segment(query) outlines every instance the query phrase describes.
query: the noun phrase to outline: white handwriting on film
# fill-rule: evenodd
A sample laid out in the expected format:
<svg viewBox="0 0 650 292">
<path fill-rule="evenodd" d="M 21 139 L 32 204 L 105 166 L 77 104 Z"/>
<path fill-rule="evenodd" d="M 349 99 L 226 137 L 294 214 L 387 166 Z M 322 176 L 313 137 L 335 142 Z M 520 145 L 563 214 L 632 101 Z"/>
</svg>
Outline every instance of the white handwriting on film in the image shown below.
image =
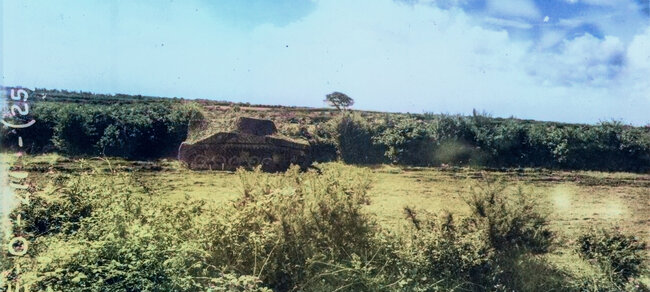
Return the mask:
<svg viewBox="0 0 650 292">
<path fill-rule="evenodd" d="M 29 95 L 25 89 L 11 89 L 10 94 L 11 100 L 19 104 L 13 104 L 10 109 L 10 116 L 15 117 L 19 115 L 24 116 L 29 115 L 29 105 L 27 102 Z M 27 254 L 29 246 L 29 242 L 23 236 L 14 234 L 6 234 L 7 246 L 7 250 L 11 256 L 21 257 Z M 25 192 L 24 196 L 19 196 L 21 203 L 28 206 L 30 203 L 30 194 L 27 186 L 22 184 L 29 174 L 26 172 L 9 172 L 10 180 L 9 186 L 15 190 Z M 0 122 L 9 128 L 18 129 L 27 128 L 31 126 L 35 123 L 34 119 L 24 124 L 13 124 L 6 121 L 4 118 Z M 13 269 L 16 278 L 15 291 L 20 290 L 20 276 L 22 271 L 20 266 L 17 262 Z M 22 226 L 22 214 L 17 214 L 15 222 L 9 222 L 10 225 Z M 5 278 L 10 272 L 6 271 L 0 274 L 0 289 L 2 289 Z M 12 289 L 12 281 L 7 281 L 7 287 L 10 292 Z M 18 137 L 18 142 L 19 148 L 23 146 L 22 137 Z M 29 286 L 22 283 L 24 291 L 29 291 Z M 19 160 L 23 156 L 18 156 Z"/>
<path fill-rule="evenodd" d="M 12 100 L 20 102 L 24 107 L 22 109 L 19 104 L 13 104 L 10 110 L 11 116 L 23 115 L 24 116 L 29 113 L 29 105 L 27 102 L 29 96 L 26 90 L 22 89 L 11 89 L 10 96 Z M 32 119 L 32 120 L 27 123 L 23 124 L 13 124 L 8 122 L 3 118 L 0 122 L 6 126 L 12 128 L 26 128 L 32 126 L 36 121 Z"/>
</svg>

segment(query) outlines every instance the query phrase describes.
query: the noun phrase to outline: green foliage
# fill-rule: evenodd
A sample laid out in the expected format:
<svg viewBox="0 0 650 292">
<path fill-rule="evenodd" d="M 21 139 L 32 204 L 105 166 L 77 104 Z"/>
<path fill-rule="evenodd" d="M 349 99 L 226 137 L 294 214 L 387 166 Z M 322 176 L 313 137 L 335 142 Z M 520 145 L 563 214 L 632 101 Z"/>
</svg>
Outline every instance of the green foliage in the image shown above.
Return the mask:
<svg viewBox="0 0 650 292">
<path fill-rule="evenodd" d="M 115 178 L 98 180 L 91 177 L 83 177 L 54 186 L 66 193 L 84 196 L 83 200 L 71 201 L 72 196 L 64 196 L 63 203 L 51 204 L 47 198 L 35 199 L 31 206 L 18 210 L 31 218 L 41 215 L 57 219 L 28 221 L 23 231 L 42 230 L 49 231 L 39 235 L 38 262 L 29 271 L 26 276 L 37 280 L 35 287 L 42 289 L 50 287 L 57 291 L 142 291 L 192 290 L 204 285 L 203 281 L 193 277 L 192 263 L 200 254 L 200 249 L 185 228 L 198 215 L 200 203 L 192 202 L 183 206 L 167 206 L 156 204 L 145 204 L 142 200 L 152 201 L 137 186 L 132 177 L 116 174 Z M 84 210 L 83 215 L 72 216 L 80 209 Z M 47 193 L 35 197 L 54 195 Z M 60 229 L 68 232 L 56 233 Z M 43 214 L 45 208 L 49 213 Z"/>
<path fill-rule="evenodd" d="M 24 231 L 39 236 L 55 234 L 62 232 L 68 234 L 76 232 L 79 228 L 82 220 L 90 216 L 94 208 L 95 198 L 100 190 L 84 175 L 70 178 L 64 176 L 59 176 L 52 181 L 57 181 L 56 187 L 51 187 L 43 191 L 37 196 L 30 198 L 30 204 L 22 206 L 20 209 L 15 209 L 11 216 L 14 220 L 19 214 L 25 224 Z"/>
<path fill-rule="evenodd" d="M 344 110 L 353 105 L 354 105 L 354 100 L 345 94 L 340 92 L 333 92 L 331 93 L 326 95 L 326 99 L 324 100 L 328 105 L 336 107 L 339 110 Z"/>
<path fill-rule="evenodd" d="M 624 284 L 629 280 L 639 276 L 645 268 L 646 258 L 646 244 L 634 236 L 625 234 L 617 230 L 592 229 L 578 238 L 579 252 L 587 259 L 597 261 L 609 276 L 613 279 L 616 284 Z"/>
<path fill-rule="evenodd" d="M 16 124 L 24 124 L 35 118 L 35 122 L 32 126 L 22 129 L 11 129 L 4 126 L 0 127 L 0 147 L 4 149 L 9 149 L 13 151 L 44 152 L 53 150 L 51 138 L 52 138 L 59 105 L 49 104 L 40 104 L 30 109 L 30 115 L 26 117 L 21 116 L 17 119 L 21 122 L 13 122 Z M 18 137 L 22 137 L 23 143 L 23 147 L 18 147 L 17 143 Z"/>
<path fill-rule="evenodd" d="M 360 209 L 367 201 L 366 192 L 369 186 L 368 173 L 356 171 L 346 167 L 335 167 L 324 170 L 321 175 L 312 172 L 300 174 L 298 168 L 293 168 L 285 174 L 270 176 L 257 171 L 253 172 L 239 171 L 243 189 L 241 198 L 233 204 L 236 209 L 229 217 L 227 230 L 233 230 L 234 234 L 224 230 L 222 225 L 218 227 L 208 226 L 214 236 L 208 245 L 214 247 L 210 257 L 215 261 L 209 264 L 216 266 L 226 266 L 238 273 L 257 275 L 265 282 L 276 289 L 283 290 L 316 282 L 315 277 L 332 262 L 342 262 L 352 259 L 353 255 L 366 256 L 371 248 L 374 224 Z"/>
<path fill-rule="evenodd" d="M 394 163 L 414 165 L 426 165 L 432 162 L 436 142 L 432 135 L 435 130 L 431 125 L 411 117 L 396 117 L 388 119 L 384 130 L 373 139 L 375 143 L 383 146 L 387 149 L 385 155 Z"/>
<path fill-rule="evenodd" d="M 99 170 L 76 176 L 53 176 L 50 185 L 35 193 L 30 206 L 21 206 L 12 215 L 22 214 L 23 224 L 15 229 L 33 241 L 29 255 L 33 260 L 21 262 L 25 279 L 34 279 L 34 290 L 50 288 L 59 291 L 388 291 L 549 291 L 568 291 L 632 289 L 636 282 L 613 283 L 607 273 L 577 275 L 552 265 L 543 257 L 551 246 L 553 237 L 533 201 L 521 191 L 511 194 L 498 184 L 491 184 L 469 195 L 467 200 L 473 210 L 469 216 L 458 219 L 452 214 L 435 216 L 409 208 L 405 210 L 409 224 L 402 229 L 384 228 L 365 209 L 369 201 L 371 171 L 337 163 L 323 165 L 321 173 L 303 172 L 294 167 L 285 173 L 271 174 L 254 171 L 238 170 L 241 194 L 235 201 L 217 206 L 204 201 L 187 198 L 182 204 L 165 202 L 138 173 L 113 172 L 109 175 L 97 175 Z M 617 244 L 603 244 L 592 238 L 585 240 L 591 246 L 605 246 L 586 249 L 611 263 L 614 254 L 630 270 L 633 258 L 643 252 L 643 247 L 632 244 L 632 239 L 611 236 L 602 241 Z M 20 259 L 0 255 L 2 267 L 8 268 Z M 630 246 L 624 250 L 613 247 Z"/>
<path fill-rule="evenodd" d="M 5 149 L 19 150 L 15 143 L 20 135 L 26 145 L 20 150 L 35 152 L 57 151 L 70 155 L 100 155 L 117 156 L 132 159 L 146 159 L 173 156 L 179 145 L 186 138 L 193 141 L 228 127 L 236 117 L 243 115 L 272 119 L 282 133 L 293 138 L 305 138 L 311 141 L 313 161 L 330 161 L 339 158 L 348 163 L 372 164 L 388 161 L 405 165 L 438 165 L 443 164 L 491 167 L 535 167 L 594 170 L 647 172 L 650 168 L 650 128 L 628 126 L 616 121 L 590 125 L 569 124 L 494 118 L 476 112 L 471 116 L 425 114 L 421 115 L 362 112 L 348 113 L 280 107 L 274 107 L 270 110 L 242 110 L 241 106 L 246 105 L 201 100 L 194 103 L 183 102 L 177 99 L 156 99 L 148 97 L 121 95 L 95 95 L 83 92 L 49 91 L 39 90 L 51 97 L 45 101 L 35 99 L 29 119 L 34 118 L 38 122 L 27 129 L 0 128 L 0 145 Z M 344 94 L 334 92 L 332 98 L 340 99 Z"/>
<path fill-rule="evenodd" d="M 329 162 L 337 160 L 338 154 L 337 146 L 335 141 L 330 138 L 324 138 L 319 135 L 309 141 L 310 143 L 310 152 L 313 157 L 314 161 L 319 162 Z"/>
<path fill-rule="evenodd" d="M 411 271 L 417 271 L 417 287 L 421 289 L 444 288 L 444 289 L 481 290 L 491 286 L 489 290 L 506 291 L 525 291 L 538 284 L 530 284 L 535 280 L 525 280 L 530 276 L 547 286 L 567 284 L 567 279 L 544 263 L 530 258 L 537 254 L 546 253 L 552 244 L 553 234 L 548 228 L 546 220 L 535 207 L 535 203 L 520 190 L 514 195 L 514 200 L 507 199 L 513 195 L 506 192 L 503 185 L 488 184 L 479 191 L 472 192 L 467 201 L 472 210 L 471 215 L 457 223 L 452 214 L 448 213 L 438 217 L 428 214 L 420 215 L 413 208 L 405 207 L 405 213 L 414 228 L 409 233 L 410 239 L 403 242 L 405 258 L 410 260 Z M 544 273 L 535 276 L 531 270 Z"/>
<path fill-rule="evenodd" d="M 116 108 L 111 113 L 113 123 L 106 127 L 100 140 L 95 145 L 104 155 L 131 158 L 149 158 L 164 157 L 173 155 L 182 141 L 186 138 L 190 122 L 200 116 L 197 108 L 190 105 L 179 105 L 172 107 L 164 104 L 157 106 L 147 106 L 131 108 Z"/>
<path fill-rule="evenodd" d="M 553 240 L 553 234 L 549 228 L 547 219 L 544 215 L 537 211 L 536 202 L 519 187 L 516 192 L 510 194 L 505 190 L 506 186 L 501 183 L 488 183 L 484 187 L 474 191 L 465 199 L 472 210 L 471 222 L 487 231 L 487 235 L 492 247 L 501 252 L 510 250 L 523 249 L 538 253 L 547 252 Z"/>
<path fill-rule="evenodd" d="M 348 163 L 367 164 L 384 162 L 382 156 L 383 146 L 373 144 L 373 135 L 381 125 L 372 124 L 358 114 L 343 113 L 343 114 L 335 118 L 328 122 L 328 126 L 330 129 L 330 135 L 336 146 L 340 157 L 344 162 Z"/>
<path fill-rule="evenodd" d="M 99 107 L 87 107 L 81 106 L 65 105 L 58 110 L 54 127 L 54 133 L 52 139 L 54 145 L 57 150 L 67 154 L 94 154 L 95 146 L 101 137 L 105 129 L 110 122 L 109 116 L 103 113 L 103 109 Z"/>
<path fill-rule="evenodd" d="M 33 220 L 26 220 L 20 232 L 40 236 L 38 247 L 32 251 L 38 259 L 26 277 L 38 280 L 35 287 L 43 289 L 49 286 L 60 291 L 80 290 L 127 291 L 213 290 L 218 291 L 237 289 L 245 291 L 253 287 L 261 291 L 268 287 L 283 291 L 299 287 L 323 287 L 322 279 L 330 279 L 332 267 L 341 264 L 354 266 L 368 263 L 379 247 L 373 239 L 378 227 L 361 209 L 368 202 L 369 172 L 342 166 L 332 166 L 319 175 L 313 172 L 303 173 L 297 168 L 279 175 L 240 171 L 243 196 L 230 206 L 214 207 L 202 201 L 189 200 L 184 204 L 174 205 L 156 201 L 150 188 L 135 175 L 117 173 L 101 180 L 85 175 L 69 180 L 64 177 L 54 181 L 52 186 L 38 193 L 30 206 L 22 206 L 15 212 Z M 328 284 L 345 283 L 344 279 L 337 276 Z M 53 190 L 63 194 L 57 199 Z"/>
<path fill-rule="evenodd" d="M 415 280 L 412 284 L 416 288 L 427 290 L 438 287 L 455 288 L 467 288 L 471 289 L 473 284 L 485 282 L 491 272 L 490 264 L 495 260 L 495 254 L 484 232 L 475 229 L 468 225 L 466 221 L 456 224 L 453 215 L 448 213 L 441 217 L 416 215 L 416 211 L 407 207 L 405 211 L 407 217 L 413 224 L 414 229 L 410 230 L 408 240 L 404 240 L 403 257 L 408 260 L 409 271 L 414 272 Z"/>
<path fill-rule="evenodd" d="M 536 126 L 531 129 L 529 136 L 533 155 L 528 155 L 531 159 L 530 164 L 547 167 L 577 169 L 646 171 L 650 168 L 650 133 L 647 129 L 625 126 L 617 122 L 605 122 L 595 126 L 574 126 L 560 125 L 548 127 Z"/>
<path fill-rule="evenodd" d="M 271 292 L 274 291 L 268 288 L 264 287 L 259 279 L 253 276 L 239 276 L 232 274 L 225 274 L 218 278 L 213 279 L 208 288 L 206 292 Z"/>
<path fill-rule="evenodd" d="M 199 109 L 196 105 L 167 102 L 162 102 L 151 104 L 122 104 L 106 105 L 84 104 L 61 104 L 49 102 L 38 102 L 33 108 L 32 116 L 37 122 L 31 127 L 14 131 L 3 130 L 2 144 L 11 148 L 19 134 L 27 145 L 26 149 L 36 152 L 52 150 L 71 155 L 103 155 L 123 157 L 131 159 L 146 159 L 173 156 L 181 142 L 186 138 L 190 122 L 200 117 Z"/>
</svg>

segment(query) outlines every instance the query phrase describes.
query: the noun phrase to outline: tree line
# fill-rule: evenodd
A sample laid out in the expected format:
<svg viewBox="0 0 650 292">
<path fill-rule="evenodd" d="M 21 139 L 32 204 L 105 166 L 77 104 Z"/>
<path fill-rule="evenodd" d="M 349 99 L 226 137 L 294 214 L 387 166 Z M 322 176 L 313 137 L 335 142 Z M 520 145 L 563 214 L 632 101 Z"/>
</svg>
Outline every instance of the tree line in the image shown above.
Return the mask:
<svg viewBox="0 0 650 292">
<path fill-rule="evenodd" d="M 514 119 L 499 119 L 476 113 L 470 116 L 450 115 L 369 113 L 354 111 L 341 111 L 334 114 L 309 117 L 310 112 L 299 112 L 306 117 L 274 118 L 278 127 L 295 126 L 300 130 L 286 135 L 310 140 L 314 161 L 340 160 L 353 164 L 390 163 L 415 166 L 439 166 L 536 167 L 570 169 L 647 172 L 650 168 L 650 127 L 634 127 L 615 121 L 589 125 L 523 121 Z M 158 99 L 153 102 L 135 102 L 106 104 L 41 101 L 34 104 L 30 117 L 38 122 L 28 129 L 0 128 L 0 144 L 3 149 L 15 148 L 18 137 L 22 137 L 25 151 L 36 153 L 53 151 L 69 155 L 101 155 L 123 157 L 130 159 L 153 159 L 175 156 L 178 146 L 187 138 L 191 123 L 205 119 L 202 107 L 197 103 L 171 99 Z M 222 116 L 234 118 L 243 113 L 227 112 Z"/>
</svg>

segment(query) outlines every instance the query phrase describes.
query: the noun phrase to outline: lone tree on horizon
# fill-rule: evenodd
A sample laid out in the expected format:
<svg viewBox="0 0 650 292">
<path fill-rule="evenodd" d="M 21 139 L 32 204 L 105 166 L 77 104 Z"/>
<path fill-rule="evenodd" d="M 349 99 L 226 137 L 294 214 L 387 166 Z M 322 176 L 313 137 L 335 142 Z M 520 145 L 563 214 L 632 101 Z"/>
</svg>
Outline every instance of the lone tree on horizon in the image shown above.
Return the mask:
<svg viewBox="0 0 650 292">
<path fill-rule="evenodd" d="M 340 92 L 333 92 L 331 93 L 326 95 L 326 99 L 324 100 L 328 105 L 336 107 L 339 110 L 345 110 L 353 105 L 354 105 L 354 101 L 352 98 L 345 94 Z"/>
</svg>

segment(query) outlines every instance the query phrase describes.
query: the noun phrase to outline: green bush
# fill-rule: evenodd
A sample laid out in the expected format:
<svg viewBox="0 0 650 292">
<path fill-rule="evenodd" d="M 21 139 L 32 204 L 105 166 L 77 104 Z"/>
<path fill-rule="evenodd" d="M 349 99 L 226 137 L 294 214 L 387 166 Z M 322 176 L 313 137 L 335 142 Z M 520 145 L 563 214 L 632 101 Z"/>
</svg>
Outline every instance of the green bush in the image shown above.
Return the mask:
<svg viewBox="0 0 650 292">
<path fill-rule="evenodd" d="M 253 276 L 239 276 L 232 274 L 225 274 L 221 277 L 213 279 L 211 283 L 208 286 L 207 292 L 272 292 L 272 290 L 263 286 L 261 280 Z"/>
<path fill-rule="evenodd" d="M 25 279 L 35 280 L 33 288 L 66 291 L 303 291 L 413 291 L 485 290 L 508 291 L 552 290 L 571 291 L 629 288 L 639 284 L 632 281 L 613 283 L 607 273 L 576 275 L 549 264 L 542 256 L 551 248 L 553 236 L 532 200 L 520 190 L 512 194 L 499 184 L 491 184 L 469 195 L 467 200 L 473 210 L 468 216 L 457 219 L 451 214 L 436 216 L 406 208 L 408 223 L 403 229 L 383 228 L 363 207 L 369 203 L 370 171 L 336 163 L 323 165 L 321 175 L 313 171 L 303 172 L 294 167 L 285 173 L 272 174 L 240 170 L 241 196 L 227 204 L 216 206 L 204 201 L 187 198 L 182 204 L 163 201 L 137 173 L 84 174 L 77 177 L 53 176 L 52 185 L 34 193 L 31 206 L 21 206 L 12 215 L 22 214 L 24 224 L 15 231 L 34 240 L 27 260 L 2 255 L 0 264 L 6 269 L 21 260 Z M 629 237 L 608 235 L 583 237 L 580 241 L 588 257 L 607 264 L 612 273 L 630 278 L 638 276 L 643 246 Z"/>
<path fill-rule="evenodd" d="M 331 129 L 332 137 L 336 144 L 340 158 L 347 163 L 367 164 L 380 163 L 384 161 L 382 154 L 384 150 L 382 146 L 373 143 L 373 135 L 377 132 L 376 128 L 380 125 L 373 125 L 366 119 L 357 114 L 345 112 L 328 122 Z"/>
<path fill-rule="evenodd" d="M 499 167 L 508 166 L 522 167 L 523 166 L 532 165 L 529 156 L 531 152 L 528 135 L 529 130 L 526 125 L 512 120 L 508 120 L 496 125 L 487 124 L 476 128 L 476 141 L 477 145 L 485 156 L 482 162 L 486 165 Z"/>
<path fill-rule="evenodd" d="M 201 116 L 199 109 L 191 105 L 178 105 L 172 106 L 164 104 L 157 105 L 137 106 L 129 108 L 116 108 L 112 110 L 111 117 L 113 122 L 104 129 L 102 138 L 94 145 L 104 155 L 131 158 L 152 158 L 173 156 L 181 142 L 186 139 L 190 122 Z"/>
<path fill-rule="evenodd" d="M 433 161 L 434 151 L 436 142 L 432 134 L 435 131 L 432 125 L 409 116 L 404 118 L 400 117 L 389 118 L 386 123 L 385 130 L 378 134 L 374 139 L 375 143 L 386 148 L 385 155 L 391 162 L 395 163 L 411 165 L 430 165 Z"/>
<path fill-rule="evenodd" d="M 554 236 L 548 225 L 546 217 L 538 211 L 534 200 L 519 187 L 515 193 L 506 192 L 506 185 L 502 183 L 488 183 L 483 187 L 473 190 L 466 200 L 472 211 L 470 219 L 472 223 L 487 231 L 487 235 L 492 247 L 501 252 L 512 250 L 523 249 L 538 253 L 547 252 L 551 245 Z"/>
<path fill-rule="evenodd" d="M 616 284 L 624 284 L 629 280 L 639 276 L 645 268 L 646 258 L 646 244 L 632 235 L 624 234 L 617 230 L 592 229 L 578 238 L 579 253 L 587 259 L 597 261 L 606 272 L 613 279 Z"/>
<path fill-rule="evenodd" d="M 237 273 L 257 275 L 266 283 L 275 289 L 284 291 L 296 286 L 305 289 L 317 280 L 311 280 L 316 277 L 333 262 L 345 262 L 353 259 L 353 254 L 365 258 L 372 248 L 372 237 L 375 227 L 369 217 L 361 212 L 361 208 L 367 201 L 366 191 L 369 186 L 368 173 L 353 171 L 348 167 L 340 167 L 326 168 L 320 176 L 312 172 L 300 174 L 298 168 L 293 168 L 285 174 L 271 176 L 258 172 L 239 171 L 243 187 L 242 197 L 233 204 L 236 209 L 231 216 L 227 216 L 227 226 L 208 226 L 213 237 L 207 244 L 215 248 L 211 253 L 211 265 L 228 267 Z"/>
<path fill-rule="evenodd" d="M 14 219 L 20 214 L 24 223 L 24 231 L 30 234 L 35 234 L 39 236 L 61 233 L 61 232 L 69 234 L 76 232 L 79 228 L 82 220 L 90 216 L 94 208 L 93 204 L 97 201 L 93 199 L 99 191 L 94 184 L 90 183 L 90 179 L 84 175 L 67 179 L 61 175 L 53 180 L 64 182 L 51 187 L 43 191 L 37 196 L 30 197 L 30 204 L 22 206 L 11 214 Z"/>
<path fill-rule="evenodd" d="M 39 102 L 33 108 L 33 118 L 37 121 L 32 127 L 21 129 L 19 133 L 3 130 L 2 144 L 11 148 L 17 135 L 21 135 L 26 145 L 26 149 L 32 152 L 55 150 L 70 155 L 103 155 L 123 157 L 131 159 L 146 159 L 173 156 L 181 142 L 186 138 L 190 121 L 196 119 L 199 115 L 199 110 L 195 105 L 166 102 L 153 104 L 111 105 L 82 104 L 78 105 L 66 104 L 59 104 L 51 102 Z"/>
<path fill-rule="evenodd" d="M 468 226 L 464 220 L 460 224 L 456 223 L 452 214 L 446 214 L 440 217 L 416 215 L 415 210 L 410 208 L 405 208 L 405 212 L 413 228 L 409 230 L 409 238 L 402 243 L 403 249 L 403 256 L 408 264 L 409 270 L 416 273 L 412 276 L 414 288 L 423 289 L 443 288 L 472 289 L 475 284 L 485 284 L 491 273 L 491 264 L 495 259 L 495 253 L 489 242 L 485 233 Z"/>
<path fill-rule="evenodd" d="M 37 246 L 33 251 L 40 260 L 24 274 L 26 279 L 37 279 L 34 288 L 43 289 L 50 287 L 57 291 L 138 291 L 143 290 L 156 291 L 185 289 L 192 286 L 185 272 L 173 264 L 184 258 L 190 259 L 189 254 L 183 252 L 181 239 L 174 238 L 181 233 L 179 229 L 172 233 L 162 228 L 172 220 L 164 216 L 172 215 L 177 219 L 184 219 L 176 214 L 170 214 L 159 209 L 154 213 L 143 216 L 142 196 L 134 194 L 137 190 L 128 185 L 133 182 L 123 177 L 98 180 L 94 177 L 82 176 L 68 181 L 64 180 L 55 187 L 61 194 L 48 192 L 36 194 L 31 205 L 19 208 L 17 212 L 24 214 L 23 218 L 28 218 L 22 232 L 27 232 L 38 236 Z M 156 221 L 156 224 L 146 224 L 147 220 Z"/>
<path fill-rule="evenodd" d="M 215 116 L 207 110 L 204 117 L 202 106 L 215 105 L 207 101 L 189 103 L 176 99 L 156 99 L 139 96 L 117 95 L 94 95 L 89 93 L 39 90 L 52 98 L 47 101 L 34 100 L 29 119 L 35 118 L 37 124 L 25 129 L 0 128 L 0 144 L 4 149 L 17 150 L 17 138 L 22 137 L 25 145 L 22 150 L 32 152 L 58 151 L 70 155 L 102 155 L 123 157 L 131 159 L 147 159 L 174 156 L 179 144 L 187 138 L 195 140 L 226 126 L 242 114 L 260 117 L 266 116 L 274 121 L 281 132 L 295 138 L 302 137 L 311 140 L 313 160 L 322 162 L 335 160 L 335 156 L 348 163 L 369 164 L 389 162 L 420 166 L 444 164 L 496 167 L 538 167 L 570 169 L 647 172 L 650 168 L 650 128 L 629 126 L 616 121 L 590 125 L 571 124 L 495 118 L 475 112 L 472 116 L 426 114 L 422 115 L 355 112 L 340 113 L 308 111 L 280 107 L 273 111 L 235 111 L 234 107 Z M 315 129 L 305 137 L 302 127 Z"/>
<path fill-rule="evenodd" d="M 419 279 L 413 282 L 418 289 L 469 290 L 525 291 L 538 286 L 567 288 L 570 280 L 543 261 L 535 258 L 536 254 L 545 254 L 552 247 L 553 233 L 549 230 L 545 217 L 539 213 L 533 200 L 520 190 L 513 194 L 506 192 L 504 184 L 488 184 L 479 191 L 472 192 L 466 199 L 472 210 L 471 214 L 457 223 L 453 215 L 448 213 L 438 217 L 427 214 L 417 214 L 413 208 L 405 208 L 405 213 L 413 228 L 407 234 L 409 239 L 402 242 L 404 262 L 409 271 L 417 271 L 413 279 Z"/>
<path fill-rule="evenodd" d="M 385 264 L 385 257 L 375 255 L 383 248 L 375 239 L 378 229 L 370 217 L 362 212 L 362 206 L 368 202 L 366 192 L 370 184 L 368 172 L 333 164 L 319 175 L 313 172 L 302 173 L 296 168 L 279 175 L 240 171 L 243 195 L 230 206 L 213 207 L 202 201 L 187 200 L 184 204 L 158 202 L 135 175 L 118 173 L 101 179 L 89 176 L 59 180 L 51 187 L 64 195 L 53 199 L 54 194 L 46 191 L 36 194 L 32 205 L 19 208 L 16 212 L 30 218 L 20 232 L 39 235 L 38 247 L 31 251 L 37 260 L 25 271 L 31 271 L 24 277 L 37 280 L 35 288 L 44 289 L 49 286 L 56 290 L 151 291 L 189 290 L 193 291 L 258 288 L 269 287 L 282 291 L 298 288 L 307 290 L 325 285 L 334 289 L 344 286 L 350 277 L 365 279 L 366 283 L 350 286 L 349 290 L 370 290 L 370 285 L 386 285 L 374 265 Z M 349 266 L 350 273 L 332 274 L 333 266 Z M 364 274 L 354 268 L 360 265 L 368 267 Z"/>
<path fill-rule="evenodd" d="M 54 146 L 59 152 L 72 155 L 93 154 L 98 154 L 95 150 L 95 146 L 102 136 L 105 128 L 111 123 L 110 117 L 105 113 L 105 109 L 97 106 L 81 106 L 65 105 L 57 112 L 52 141 Z"/>
<path fill-rule="evenodd" d="M 56 123 L 56 117 L 60 106 L 48 103 L 44 103 L 31 107 L 29 116 L 18 118 L 19 122 L 13 122 L 16 124 L 24 124 L 35 118 L 35 122 L 32 126 L 22 129 L 13 129 L 2 126 L 0 129 L 0 146 L 3 150 L 20 151 L 26 151 L 30 153 L 35 153 L 51 151 L 53 147 L 51 140 L 53 136 L 54 127 Z M 18 137 L 22 137 L 23 143 L 23 147 L 18 147 Z"/>
<path fill-rule="evenodd" d="M 317 162 L 329 162 L 337 160 L 338 156 L 338 152 L 337 143 L 334 138 L 335 134 L 330 131 L 328 125 L 324 126 L 320 125 L 315 125 L 313 131 L 313 137 L 309 140 L 310 144 L 310 149 L 313 160 Z"/>
</svg>

